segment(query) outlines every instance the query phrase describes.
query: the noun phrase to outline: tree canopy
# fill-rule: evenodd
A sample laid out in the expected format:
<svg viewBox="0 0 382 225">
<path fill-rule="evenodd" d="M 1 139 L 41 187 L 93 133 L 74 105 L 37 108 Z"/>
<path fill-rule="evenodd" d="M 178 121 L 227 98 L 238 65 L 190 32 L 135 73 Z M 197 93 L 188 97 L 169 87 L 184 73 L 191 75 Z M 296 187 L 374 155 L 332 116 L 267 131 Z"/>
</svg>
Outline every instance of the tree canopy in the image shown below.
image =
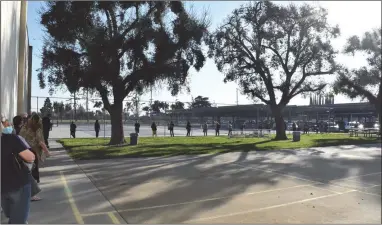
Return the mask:
<svg viewBox="0 0 382 225">
<path fill-rule="evenodd" d="M 151 109 L 153 111 L 151 112 L 160 113 L 162 110 L 163 112 L 169 108 L 169 104 L 167 102 L 155 100 L 151 105 Z"/>
<path fill-rule="evenodd" d="M 50 112 L 51 114 L 53 110 L 53 106 L 49 97 L 45 99 L 43 107 L 40 110 L 40 111 L 43 116 L 49 114 Z"/>
<path fill-rule="evenodd" d="M 170 105 L 172 106 L 170 106 L 172 110 L 180 110 L 185 109 L 185 104 L 183 102 L 177 101 L 174 103 Z"/>
<path fill-rule="evenodd" d="M 327 21 L 327 10 L 306 4 L 299 6 L 291 4 L 287 6 L 280 6 L 268 1 L 259 1 L 246 4 L 237 9 L 214 31 L 209 40 L 209 56 L 214 58 L 218 69 L 225 75 L 224 82 L 238 82 L 243 92 L 254 99 L 258 99 L 270 106 L 276 121 L 276 139 L 286 139 L 284 123 L 281 112 L 291 99 L 298 95 L 322 90 L 327 83 L 320 81 L 316 77 L 323 75 L 333 74 L 336 68 L 335 59 L 336 51 L 332 48 L 331 40 L 339 35 L 339 28 L 330 26 Z"/>
<path fill-rule="evenodd" d="M 381 73 L 382 69 L 381 48 L 381 28 L 380 28 L 364 34 L 362 38 L 355 36 L 350 37 L 347 41 L 347 43 L 344 48 L 344 53 L 354 55 L 359 52 L 364 55 L 368 64 L 360 68 L 350 69 L 343 67 L 338 72 L 338 76 L 334 86 L 335 92 L 344 94 L 353 99 L 357 97 L 368 100 L 368 101 L 376 106 L 379 113 L 381 109 L 381 100 L 382 78 Z"/>
<path fill-rule="evenodd" d="M 210 102 L 208 97 L 204 97 L 199 95 L 200 96 L 195 97 L 191 103 L 190 103 L 189 107 L 190 109 L 197 108 L 201 108 L 212 107 L 212 104 Z"/>
<path fill-rule="evenodd" d="M 86 2 L 76 1 L 48 1 L 41 12 L 41 23 L 46 31 L 42 54 L 42 61 L 38 76 L 41 88 L 45 87 L 47 81 L 51 92 L 59 87 L 65 86 L 72 93 L 82 88 L 96 90 L 102 99 L 104 108 L 110 113 L 112 122 L 111 144 L 124 143 L 121 117 L 123 106 L 123 99 L 134 91 L 141 91 L 146 87 L 158 81 L 167 81 L 169 89 L 174 96 L 187 84 L 188 70 L 193 67 L 198 71 L 204 64 L 206 60 L 201 47 L 209 22 L 205 16 L 200 18 L 186 11 L 183 3 L 179 1 L 90 1 Z M 113 97 L 111 102 L 108 97 Z"/>
</svg>

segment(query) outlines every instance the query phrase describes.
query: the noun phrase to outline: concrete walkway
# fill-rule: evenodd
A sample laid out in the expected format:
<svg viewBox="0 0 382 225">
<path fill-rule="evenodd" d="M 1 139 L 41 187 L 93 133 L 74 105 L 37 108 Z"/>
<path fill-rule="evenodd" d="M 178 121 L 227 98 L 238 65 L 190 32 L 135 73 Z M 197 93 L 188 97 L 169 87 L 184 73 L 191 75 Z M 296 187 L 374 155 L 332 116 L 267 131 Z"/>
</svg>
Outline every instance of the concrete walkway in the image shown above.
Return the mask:
<svg viewBox="0 0 382 225">
<path fill-rule="evenodd" d="M 124 219 L 118 214 L 110 203 L 85 174 L 81 169 L 67 154 L 60 144 L 52 141 L 48 144 L 50 144 L 52 156 L 48 158 L 43 168 L 40 169 L 41 181 L 40 185 L 42 192 L 38 195 L 44 200 L 37 202 L 31 202 L 31 208 L 28 222 L 32 224 L 121 224 L 125 224 Z M 83 214 L 95 213 L 107 210 L 110 213 L 103 215 L 85 217 Z"/>
</svg>

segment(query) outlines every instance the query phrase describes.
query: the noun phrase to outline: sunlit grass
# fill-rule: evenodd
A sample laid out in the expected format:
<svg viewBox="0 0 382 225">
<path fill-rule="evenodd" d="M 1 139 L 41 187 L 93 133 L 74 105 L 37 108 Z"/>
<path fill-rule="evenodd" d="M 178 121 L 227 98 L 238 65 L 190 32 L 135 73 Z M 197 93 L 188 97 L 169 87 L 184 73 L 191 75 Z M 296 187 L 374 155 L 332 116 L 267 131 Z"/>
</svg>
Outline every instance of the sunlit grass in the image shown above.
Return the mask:
<svg viewBox="0 0 382 225">
<path fill-rule="evenodd" d="M 311 134 L 307 135 L 302 135 L 300 142 L 293 142 L 290 135 L 289 140 L 277 141 L 266 138 L 228 138 L 227 136 L 221 137 L 143 137 L 139 138 L 139 143 L 135 146 L 126 145 L 120 146 L 108 146 L 109 139 L 97 138 L 62 139 L 58 142 L 62 143 L 72 157 L 76 159 L 98 159 L 120 157 L 142 157 L 165 156 L 222 153 L 240 151 L 257 151 L 266 150 L 289 149 L 295 149 L 324 146 L 347 145 L 374 143 L 380 142 L 380 138 L 360 137 L 351 137 L 347 134 Z M 129 143 L 129 138 L 126 138 L 126 142 Z"/>
</svg>

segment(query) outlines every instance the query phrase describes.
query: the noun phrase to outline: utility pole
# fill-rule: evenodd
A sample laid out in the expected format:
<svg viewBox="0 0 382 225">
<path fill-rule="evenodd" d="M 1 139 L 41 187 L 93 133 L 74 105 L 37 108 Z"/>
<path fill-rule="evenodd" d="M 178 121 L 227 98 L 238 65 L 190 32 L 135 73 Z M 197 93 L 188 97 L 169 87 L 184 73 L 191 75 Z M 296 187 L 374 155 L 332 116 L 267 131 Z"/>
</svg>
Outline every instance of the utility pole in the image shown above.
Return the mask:
<svg viewBox="0 0 382 225">
<path fill-rule="evenodd" d="M 236 88 L 236 101 L 237 105 L 239 105 L 238 94 L 238 88 Z"/>
<path fill-rule="evenodd" d="M 152 84 L 150 87 L 150 103 L 149 110 L 150 120 L 152 117 L 152 109 L 151 111 L 152 105 L 152 99 L 153 101 L 152 96 Z"/>
<path fill-rule="evenodd" d="M 89 124 L 89 117 L 88 102 L 88 97 L 89 91 L 87 88 L 86 102 L 86 109 L 87 121 Z"/>
<path fill-rule="evenodd" d="M 76 122 L 76 92 L 74 92 L 74 119 Z"/>
</svg>

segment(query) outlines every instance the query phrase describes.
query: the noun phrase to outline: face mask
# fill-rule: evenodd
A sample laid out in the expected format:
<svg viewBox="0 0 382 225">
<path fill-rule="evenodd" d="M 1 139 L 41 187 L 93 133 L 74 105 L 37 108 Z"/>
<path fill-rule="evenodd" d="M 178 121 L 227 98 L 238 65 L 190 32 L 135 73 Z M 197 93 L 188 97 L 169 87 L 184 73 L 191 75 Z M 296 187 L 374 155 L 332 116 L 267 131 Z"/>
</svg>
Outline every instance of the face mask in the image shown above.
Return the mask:
<svg viewBox="0 0 382 225">
<path fill-rule="evenodd" d="M 10 126 L 3 128 L 2 131 L 3 134 L 12 134 L 13 132 L 13 127 L 11 126 Z"/>
</svg>

